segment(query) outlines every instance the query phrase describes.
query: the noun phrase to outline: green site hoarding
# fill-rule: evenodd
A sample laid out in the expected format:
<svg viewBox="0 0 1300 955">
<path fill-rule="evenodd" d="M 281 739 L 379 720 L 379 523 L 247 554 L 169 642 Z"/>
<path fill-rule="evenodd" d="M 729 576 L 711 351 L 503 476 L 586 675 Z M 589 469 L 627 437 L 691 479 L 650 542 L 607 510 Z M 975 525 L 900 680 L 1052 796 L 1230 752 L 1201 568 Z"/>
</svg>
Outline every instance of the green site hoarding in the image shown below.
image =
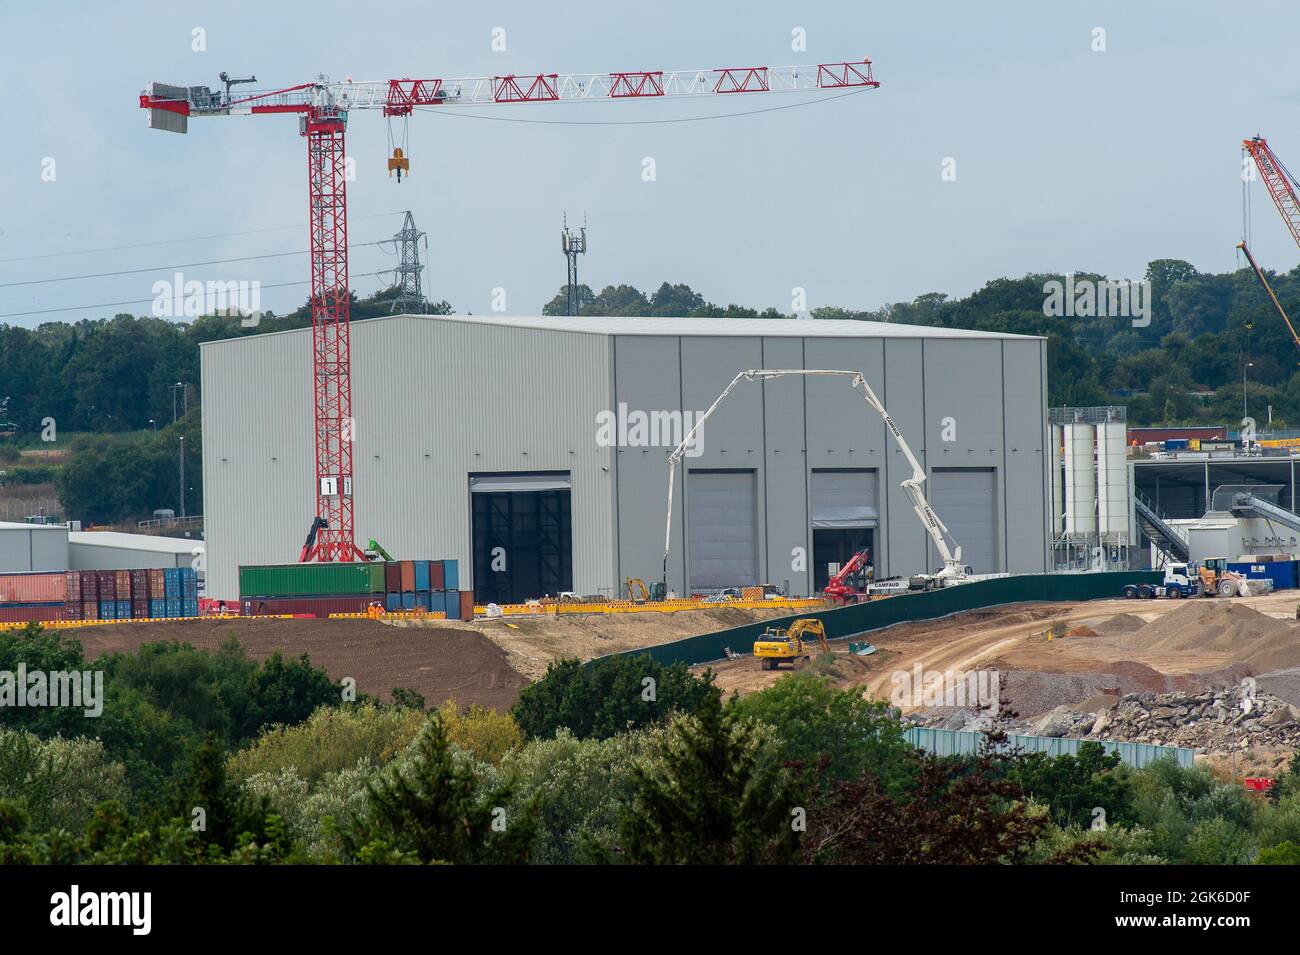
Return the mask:
<svg viewBox="0 0 1300 955">
<path fill-rule="evenodd" d="M 238 567 L 240 598 L 255 597 L 351 595 L 383 593 L 385 588 L 385 565 L 381 562 L 358 562 L 350 563 L 331 562 L 275 565 L 252 565 Z"/>
<path fill-rule="evenodd" d="M 967 583 L 938 590 L 913 593 L 837 608 L 799 613 L 622 653 L 626 655 L 647 654 L 665 666 L 679 661 L 691 665 L 723 659 L 727 648 L 742 655 L 752 652 L 753 643 L 769 627 L 785 627 L 798 618 L 815 617 L 822 620 L 828 639 L 853 637 L 899 623 L 940 618 L 955 613 L 1004 604 L 1032 601 L 1073 601 L 1121 597 L 1125 583 L 1158 583 L 1164 576 L 1159 572 L 1099 572 L 1081 573 L 1018 575 Z"/>
</svg>

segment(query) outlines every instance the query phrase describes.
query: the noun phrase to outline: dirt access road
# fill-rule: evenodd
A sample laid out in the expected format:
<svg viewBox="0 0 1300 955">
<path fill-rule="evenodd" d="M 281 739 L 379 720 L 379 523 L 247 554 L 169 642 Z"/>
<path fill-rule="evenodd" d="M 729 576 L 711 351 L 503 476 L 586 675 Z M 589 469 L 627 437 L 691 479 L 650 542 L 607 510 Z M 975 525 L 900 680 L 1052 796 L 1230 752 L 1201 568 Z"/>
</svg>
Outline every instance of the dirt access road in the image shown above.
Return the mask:
<svg viewBox="0 0 1300 955">
<path fill-rule="evenodd" d="M 902 624 L 864 635 L 879 651 L 871 657 L 850 657 L 842 640 L 832 645 L 837 657 L 833 672 L 827 674 L 837 686 L 860 686 L 874 698 L 888 699 L 894 673 L 920 665 L 926 671 L 971 670 L 982 666 L 1084 675 L 1133 670 L 1135 680 L 1172 677 L 1177 686 L 1179 676 L 1220 672 L 1238 662 L 1234 648 L 1213 645 L 1159 649 L 1128 645 L 1119 635 L 1175 612 L 1192 607 L 1184 600 L 1129 601 L 1117 599 L 1071 603 L 1061 602 L 1015 604 L 958 614 L 937 620 Z M 751 692 L 774 683 L 781 673 L 760 671 L 752 656 L 710 664 L 723 691 Z M 1294 621 L 1298 596 L 1292 591 L 1230 600 L 1231 605 L 1251 608 L 1277 620 Z M 1079 635 L 1048 641 L 1043 633 L 1053 624 L 1079 630 Z M 1113 637 L 1100 634 L 1115 619 L 1122 618 Z M 1219 604 L 1219 598 L 1207 598 L 1192 603 Z"/>
</svg>

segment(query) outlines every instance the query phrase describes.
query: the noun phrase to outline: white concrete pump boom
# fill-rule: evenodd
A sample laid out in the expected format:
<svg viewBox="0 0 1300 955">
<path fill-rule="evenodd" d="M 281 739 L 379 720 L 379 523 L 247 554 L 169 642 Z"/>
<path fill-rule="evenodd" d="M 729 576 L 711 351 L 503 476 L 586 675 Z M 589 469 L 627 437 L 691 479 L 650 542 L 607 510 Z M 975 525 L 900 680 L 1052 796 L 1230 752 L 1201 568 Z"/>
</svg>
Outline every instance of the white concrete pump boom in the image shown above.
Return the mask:
<svg viewBox="0 0 1300 955">
<path fill-rule="evenodd" d="M 920 486 L 926 479 L 925 472 L 892 418 L 860 372 L 847 370 L 774 369 L 746 370 L 736 375 L 669 456 L 668 503 L 663 564 L 663 582 L 666 590 L 668 557 L 670 551 L 673 495 L 677 465 L 701 428 L 722 402 L 741 381 L 767 380 L 792 375 L 815 376 L 848 376 L 851 380 L 851 385 L 882 418 L 912 470 L 912 476 L 899 484 L 908 495 L 913 508 L 935 545 L 945 566 L 935 576 L 943 578 L 963 578 L 967 572 L 961 562 L 961 547 L 954 541 L 949 545 L 951 534 L 925 498 Z"/>
</svg>

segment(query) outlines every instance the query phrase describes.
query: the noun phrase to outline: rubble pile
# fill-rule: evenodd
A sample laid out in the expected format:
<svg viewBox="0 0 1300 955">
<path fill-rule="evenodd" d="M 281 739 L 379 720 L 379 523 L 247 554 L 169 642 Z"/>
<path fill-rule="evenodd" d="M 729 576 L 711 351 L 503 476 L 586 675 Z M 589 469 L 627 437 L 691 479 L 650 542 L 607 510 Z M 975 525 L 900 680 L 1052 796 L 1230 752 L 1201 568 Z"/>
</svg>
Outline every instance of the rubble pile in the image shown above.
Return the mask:
<svg viewBox="0 0 1300 955">
<path fill-rule="evenodd" d="M 1255 689 L 1248 683 L 1221 689 L 1189 692 L 1131 694 L 1093 713 L 1061 705 L 1034 720 L 996 720 L 989 711 L 944 709 L 915 713 L 905 719 L 911 725 L 970 731 L 987 731 L 995 726 L 1008 733 L 1054 737 L 1135 742 L 1184 747 L 1205 753 L 1226 752 L 1257 747 L 1300 748 L 1300 710 L 1271 694 Z"/>
</svg>

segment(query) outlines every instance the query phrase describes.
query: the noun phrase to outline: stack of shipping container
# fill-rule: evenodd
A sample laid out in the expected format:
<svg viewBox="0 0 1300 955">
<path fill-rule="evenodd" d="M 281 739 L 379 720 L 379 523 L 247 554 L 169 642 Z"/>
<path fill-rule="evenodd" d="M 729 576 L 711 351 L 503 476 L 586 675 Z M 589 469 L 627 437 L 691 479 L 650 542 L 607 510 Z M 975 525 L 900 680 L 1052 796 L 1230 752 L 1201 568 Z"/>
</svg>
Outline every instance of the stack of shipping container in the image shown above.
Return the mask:
<svg viewBox="0 0 1300 955">
<path fill-rule="evenodd" d="M 0 574 L 0 623 L 34 621 L 144 619 L 170 617 L 198 617 L 197 574 L 191 567 L 135 570 L 85 570 L 64 572 Z M 174 590 L 176 598 L 174 604 L 169 598 Z"/>
<path fill-rule="evenodd" d="M 242 613 L 247 616 L 268 615 L 287 615 L 327 617 L 331 614 L 364 614 L 375 603 L 389 612 L 418 611 L 442 613 L 449 619 L 473 619 L 473 597 L 471 592 L 459 590 L 458 562 L 454 560 L 401 560 L 384 562 L 337 563 L 305 563 L 281 565 L 251 565 L 238 568 Z"/>
</svg>

